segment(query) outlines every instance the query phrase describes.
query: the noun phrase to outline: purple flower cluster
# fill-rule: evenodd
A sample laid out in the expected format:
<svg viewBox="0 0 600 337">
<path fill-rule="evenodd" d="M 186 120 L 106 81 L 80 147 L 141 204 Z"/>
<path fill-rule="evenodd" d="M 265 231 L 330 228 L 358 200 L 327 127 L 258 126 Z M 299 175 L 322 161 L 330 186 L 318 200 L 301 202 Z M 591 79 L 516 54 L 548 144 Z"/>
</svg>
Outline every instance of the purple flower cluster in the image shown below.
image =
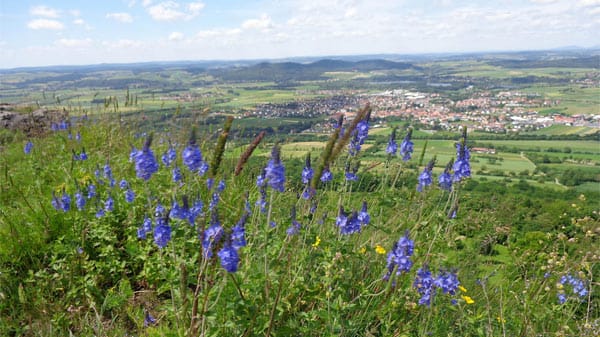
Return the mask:
<svg viewBox="0 0 600 337">
<path fill-rule="evenodd" d="M 272 148 L 271 157 L 265 168 L 265 173 L 264 178 L 267 182 L 270 187 L 280 192 L 283 192 L 285 188 L 284 186 L 285 182 L 285 169 L 281 161 L 280 156 L 280 147 L 276 145 Z"/>
<path fill-rule="evenodd" d="M 53 192 L 52 195 L 52 200 L 51 202 L 53 207 L 57 210 L 62 210 L 63 212 L 67 212 L 70 210 L 71 206 L 71 199 L 70 195 L 66 193 L 67 192 L 63 190 L 62 196 L 59 199 Z"/>
<path fill-rule="evenodd" d="M 572 289 L 572 294 L 581 299 L 584 300 L 588 294 L 588 290 L 584 281 L 576 276 L 573 276 L 572 274 L 568 274 L 562 276 L 559 281 L 562 289 L 558 294 L 558 300 L 561 305 L 567 301 L 568 297 L 563 287 L 568 284 Z"/>
<path fill-rule="evenodd" d="M 353 132 L 353 136 L 350 141 L 349 148 L 349 152 L 350 156 L 355 156 L 361 149 L 361 147 L 364 143 L 368 136 L 369 126 L 369 122 L 368 117 L 362 120 L 356 125 L 356 129 Z"/>
<path fill-rule="evenodd" d="M 135 168 L 137 177 L 141 178 L 147 181 L 154 173 L 158 171 L 159 166 L 154 154 L 150 148 L 151 138 L 149 136 L 142 150 L 141 151 L 137 151 L 135 157 L 134 156 Z"/>
<path fill-rule="evenodd" d="M 196 146 L 195 142 L 191 141 L 190 142 L 187 147 L 183 150 L 182 155 L 183 162 L 185 166 L 187 166 L 190 171 L 197 173 L 202 176 L 208 171 L 208 165 L 203 159 L 202 154 L 198 146 Z"/>
<path fill-rule="evenodd" d="M 387 272 L 383 278 L 388 280 L 396 268 L 396 275 L 400 275 L 404 272 L 405 273 L 409 272 L 413 264 L 410 258 L 413 254 L 414 250 L 414 241 L 409 238 L 409 233 L 410 232 L 406 231 L 405 235 L 401 237 L 398 241 L 394 243 L 392 250 L 388 253 L 387 260 Z"/>
<path fill-rule="evenodd" d="M 470 154 L 469 150 L 466 145 L 466 139 L 464 139 L 460 142 L 456 143 L 457 155 L 456 161 L 454 163 L 453 168 L 454 174 L 452 178 L 453 182 L 458 182 L 466 178 L 470 177 L 471 173 L 469 159 L 470 161 Z"/>
<path fill-rule="evenodd" d="M 336 224 L 340 229 L 340 234 L 346 235 L 356 233 L 361 231 L 362 227 L 370 223 L 370 216 L 367 211 L 367 205 L 364 201 L 360 212 L 354 211 L 350 213 L 345 212 L 343 206 L 340 207 L 338 214 L 336 218 Z"/>
<path fill-rule="evenodd" d="M 220 240 L 223 235 L 223 229 L 218 219 L 218 214 L 216 210 L 212 212 L 210 224 L 209 228 L 205 230 L 202 236 L 202 241 L 203 253 L 206 258 L 210 258 L 214 255 L 212 251 L 214 247 Z"/>
<path fill-rule="evenodd" d="M 436 160 L 431 160 L 419 176 L 418 179 L 417 191 L 422 192 L 424 187 L 428 186 L 432 184 L 432 171 L 435 161 Z"/>
<path fill-rule="evenodd" d="M 460 284 L 460 283 L 456 274 L 449 271 L 442 271 L 435 278 L 425 265 L 417 271 L 417 275 L 413 284 L 421 296 L 419 303 L 421 305 L 431 305 L 432 300 L 435 295 L 436 289 L 441 289 L 443 293 L 447 294 L 454 295 Z"/>
<path fill-rule="evenodd" d="M 33 147 L 33 143 L 30 141 L 28 141 L 24 147 L 24 153 L 26 154 L 30 154 Z"/>
<path fill-rule="evenodd" d="M 168 224 L 168 217 L 162 217 L 157 219 L 156 227 L 154 229 L 154 233 L 153 235 L 155 244 L 161 249 L 167 246 L 168 243 L 171 239 L 171 228 Z"/>
<path fill-rule="evenodd" d="M 161 159 L 161 160 L 166 167 L 169 167 L 176 159 L 176 150 L 171 146 L 169 146 L 169 148 L 166 152 L 162 154 Z"/>
<path fill-rule="evenodd" d="M 398 148 L 398 146 L 396 140 L 396 128 L 394 128 L 391 133 L 389 139 L 386 149 L 386 153 L 389 155 L 395 156 L 397 152 Z"/>
<path fill-rule="evenodd" d="M 151 233 L 152 231 L 152 219 L 146 216 L 141 226 L 138 228 L 137 233 L 137 237 L 140 239 L 146 239 L 147 234 Z"/>
<path fill-rule="evenodd" d="M 331 181 L 333 179 L 333 175 L 330 170 L 328 165 L 324 169 L 320 178 L 320 181 L 324 183 L 327 182 Z"/>
<path fill-rule="evenodd" d="M 292 236 L 292 235 L 296 235 L 298 233 L 302 226 L 296 219 L 296 210 L 295 206 L 292 206 L 291 213 L 291 219 L 292 223 L 290 227 L 286 230 L 287 235 Z"/>
<path fill-rule="evenodd" d="M 412 129 L 409 129 L 408 133 L 407 134 L 401 143 L 400 148 L 400 154 L 402 157 L 402 161 L 407 161 L 411 159 L 411 156 L 414 150 L 414 144 L 411 140 L 412 133 Z"/>
</svg>

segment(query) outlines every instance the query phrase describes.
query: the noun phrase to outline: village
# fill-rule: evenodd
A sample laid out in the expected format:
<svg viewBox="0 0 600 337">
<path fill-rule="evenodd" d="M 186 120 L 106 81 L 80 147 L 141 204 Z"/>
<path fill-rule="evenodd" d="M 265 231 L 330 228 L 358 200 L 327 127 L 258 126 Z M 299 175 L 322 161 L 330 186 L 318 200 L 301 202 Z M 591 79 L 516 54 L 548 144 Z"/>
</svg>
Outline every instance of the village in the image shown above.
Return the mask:
<svg viewBox="0 0 600 337">
<path fill-rule="evenodd" d="M 322 115 L 330 116 L 329 122 L 315 124 L 308 132 L 318 132 L 333 127 L 338 117 L 342 114 L 348 119 L 352 119 L 357 108 L 368 103 L 373 109 L 373 118 L 383 122 L 389 118 L 400 118 L 441 130 L 452 130 L 466 123 L 473 129 L 486 132 L 501 133 L 536 130 L 554 125 L 579 126 L 591 127 L 600 129 L 600 111 L 596 114 L 581 114 L 569 115 L 557 112 L 549 113 L 540 113 L 541 110 L 558 110 L 560 100 L 544 99 L 540 94 L 529 94 L 517 91 L 502 91 L 494 93 L 490 91 L 475 91 L 468 98 L 454 101 L 443 94 L 413 91 L 401 89 L 370 93 L 355 93 L 344 95 L 337 95 L 320 99 L 279 104 L 262 104 L 251 110 L 245 112 L 244 117 L 278 118 L 283 117 L 304 117 L 311 118 Z"/>
</svg>

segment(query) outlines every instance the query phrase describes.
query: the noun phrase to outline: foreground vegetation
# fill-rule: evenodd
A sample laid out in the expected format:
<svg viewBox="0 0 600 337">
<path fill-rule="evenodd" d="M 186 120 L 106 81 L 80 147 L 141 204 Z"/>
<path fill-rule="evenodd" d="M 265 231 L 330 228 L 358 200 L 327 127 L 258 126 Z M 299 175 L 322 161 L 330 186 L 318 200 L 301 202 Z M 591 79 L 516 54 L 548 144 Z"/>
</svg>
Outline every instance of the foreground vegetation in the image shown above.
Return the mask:
<svg viewBox="0 0 600 337">
<path fill-rule="evenodd" d="M 465 161 L 465 136 L 455 135 L 453 140 L 415 141 L 411 159 L 389 154 L 387 141 L 382 147 L 371 137 L 364 143 L 367 109 L 352 123 L 346 122 L 324 141 L 294 149 L 294 144 L 273 144 L 276 137 L 256 138 L 257 151 L 241 153 L 253 145 L 234 131 L 244 127 L 229 118 L 218 132 L 199 114 L 183 125 L 174 119 L 164 133 L 144 134 L 136 127 L 138 120 L 118 120 L 110 115 L 93 122 L 79 118 L 69 119 L 39 138 L 30 139 L 20 134 L 11 135 L 2 150 L 1 168 L 0 253 L 0 334 L 9 336 L 122 335 L 173 336 L 340 336 L 596 336 L 600 331 L 600 306 L 598 277 L 600 270 L 598 190 L 582 193 L 571 188 L 556 190 L 533 184 L 524 179 L 474 179 L 461 175 L 448 191 L 437 184 L 449 160 Z M 411 129 L 396 129 L 400 153 L 407 149 L 399 142 Z M 311 152 L 313 177 L 308 177 L 306 152 Z M 329 167 L 333 180 L 324 182 L 319 179 Z M 448 172 L 456 176 L 463 169 L 451 164 Z M 429 168 L 434 172 L 432 181 L 427 180 Z M 357 153 L 348 155 L 348 145 Z"/>
</svg>

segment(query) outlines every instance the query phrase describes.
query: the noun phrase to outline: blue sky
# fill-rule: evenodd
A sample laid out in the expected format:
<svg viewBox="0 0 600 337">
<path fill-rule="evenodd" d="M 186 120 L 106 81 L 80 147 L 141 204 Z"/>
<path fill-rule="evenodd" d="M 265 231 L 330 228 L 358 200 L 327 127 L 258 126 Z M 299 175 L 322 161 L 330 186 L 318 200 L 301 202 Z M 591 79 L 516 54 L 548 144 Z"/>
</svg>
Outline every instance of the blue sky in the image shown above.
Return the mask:
<svg viewBox="0 0 600 337">
<path fill-rule="evenodd" d="M 543 49 L 574 45 L 587 47 L 600 45 L 600 0 L 501 0 L 497 1 L 417 0 L 378 1 L 374 0 L 219 0 L 177 0 L 27 1 L 0 0 L 0 68 L 30 66 L 138 62 L 147 61 L 274 58 L 304 56 L 386 53 L 416 53 Z"/>
</svg>

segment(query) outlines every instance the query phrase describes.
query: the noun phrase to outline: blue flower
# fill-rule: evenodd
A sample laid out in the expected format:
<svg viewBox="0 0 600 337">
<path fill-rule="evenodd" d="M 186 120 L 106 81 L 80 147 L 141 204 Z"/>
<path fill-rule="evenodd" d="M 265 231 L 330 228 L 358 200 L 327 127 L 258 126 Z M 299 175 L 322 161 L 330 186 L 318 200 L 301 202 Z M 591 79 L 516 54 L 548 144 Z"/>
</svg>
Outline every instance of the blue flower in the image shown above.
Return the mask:
<svg viewBox="0 0 600 337">
<path fill-rule="evenodd" d="M 275 190 L 282 192 L 284 191 L 285 177 L 285 168 L 281 162 L 280 157 L 280 149 L 278 145 L 272 147 L 271 158 L 267 164 L 265 168 L 265 178 L 267 181 L 269 186 Z"/>
<path fill-rule="evenodd" d="M 195 224 L 195 219 L 199 216 L 203 214 L 203 202 L 200 200 L 196 200 L 198 201 L 195 201 L 192 207 L 189 211 L 188 220 L 192 226 Z"/>
<path fill-rule="evenodd" d="M 386 153 L 388 153 L 390 155 L 396 155 L 398 147 L 398 146 L 395 140 L 391 139 L 390 139 L 386 148 Z"/>
<path fill-rule="evenodd" d="M 412 129 L 409 129 L 408 133 L 407 134 L 401 143 L 400 148 L 400 154 L 402 157 L 402 161 L 407 161 L 411 159 L 411 156 L 414 150 L 414 144 L 411 140 L 412 133 Z"/>
<path fill-rule="evenodd" d="M 142 150 L 138 151 L 135 157 L 135 168 L 137 177 L 141 178 L 145 180 L 149 180 L 154 173 L 158 171 L 159 166 L 154 154 L 150 148 L 150 144 L 152 139 L 150 135 L 147 139 Z"/>
<path fill-rule="evenodd" d="M 86 201 L 82 193 L 78 190 L 75 194 L 75 200 L 76 200 L 75 204 L 79 211 L 81 211 L 84 209 L 86 202 Z"/>
<path fill-rule="evenodd" d="M 81 140 L 81 135 L 80 131 L 77 131 L 76 135 L 75 137 L 76 141 L 80 142 Z"/>
<path fill-rule="evenodd" d="M 104 216 L 105 215 L 105 211 L 104 208 L 99 208 L 95 215 L 97 217 L 95 218 L 100 218 Z"/>
<path fill-rule="evenodd" d="M 144 322 L 144 327 L 148 327 L 148 326 L 156 324 L 156 319 L 148 312 L 146 312 Z"/>
<path fill-rule="evenodd" d="M 110 212 L 114 210 L 114 202 L 113 198 L 109 195 L 104 204 L 104 209 L 109 212 Z"/>
<path fill-rule="evenodd" d="M 182 179 L 182 175 L 180 170 L 179 167 L 175 166 L 172 171 L 172 178 L 174 182 L 180 182 Z"/>
<path fill-rule="evenodd" d="M 408 273 L 410 270 L 413 264 L 410 258 L 414 251 L 414 242 L 409 237 L 409 233 L 410 232 L 406 231 L 405 235 L 401 237 L 398 241 L 393 244 L 392 250 L 388 253 L 387 260 L 387 272 L 384 277 L 385 279 L 389 278 L 396 267 L 396 275 L 401 275 L 403 272 Z"/>
<path fill-rule="evenodd" d="M 245 211 L 240 219 L 232 229 L 231 240 L 232 247 L 237 250 L 242 247 L 246 246 L 245 233 L 245 224 L 249 215 L 249 213 Z"/>
<path fill-rule="evenodd" d="M 33 143 L 30 141 L 28 141 L 25 146 L 24 149 L 24 153 L 26 154 L 30 154 L 31 151 L 33 147 Z"/>
<path fill-rule="evenodd" d="M 85 149 L 82 149 L 82 150 L 79 156 L 79 160 L 84 161 L 88 159 L 88 156 L 86 152 L 85 153 Z"/>
<path fill-rule="evenodd" d="M 435 294 L 435 290 L 434 279 L 431 273 L 426 266 L 425 266 L 417 271 L 417 274 L 413 285 L 417 290 L 421 296 L 419 303 L 421 305 L 431 305 L 432 298 Z"/>
<path fill-rule="evenodd" d="M 343 206 L 340 206 L 338 216 L 336 219 L 336 224 L 340 229 L 340 233 L 346 235 L 358 232 L 360 232 L 361 228 L 361 224 L 359 220 L 358 221 L 358 216 L 357 212 L 353 212 L 348 218 L 348 214 L 344 212 Z"/>
<path fill-rule="evenodd" d="M 208 162 L 207 164 L 204 160 L 203 162 L 201 162 L 198 172 L 198 173 L 200 176 L 204 176 L 204 174 L 208 171 L 209 167 Z"/>
<path fill-rule="evenodd" d="M 209 177 L 209 178 L 206 179 L 206 185 L 208 190 L 211 190 L 214 184 L 214 178 Z"/>
<path fill-rule="evenodd" d="M 112 170 L 109 164 L 107 163 L 106 163 L 103 170 L 104 172 L 104 176 L 108 179 L 112 179 Z"/>
<path fill-rule="evenodd" d="M 138 151 L 133 145 L 129 156 L 129 161 L 132 162 L 134 161 L 137 155 Z"/>
<path fill-rule="evenodd" d="M 132 189 L 128 189 L 125 193 L 125 198 L 126 202 L 130 203 L 134 201 L 135 195 L 134 191 Z"/>
<path fill-rule="evenodd" d="M 63 192 L 61 199 L 61 207 L 64 212 L 66 212 L 70 210 L 71 204 L 71 196 L 64 191 Z"/>
<path fill-rule="evenodd" d="M 292 223 L 290 227 L 286 230 L 287 235 L 291 236 L 297 234 L 301 228 L 301 224 L 296 220 L 296 210 L 295 206 L 292 206 L 291 211 L 291 219 Z"/>
<path fill-rule="evenodd" d="M 439 175 L 438 179 L 438 183 L 440 187 L 440 188 L 445 190 L 450 191 L 452 187 L 452 178 L 447 168 L 443 173 Z"/>
<path fill-rule="evenodd" d="M 160 218 L 157 220 L 157 224 L 154 230 L 154 240 L 157 246 L 162 249 L 162 248 L 166 247 L 171 238 L 171 227 L 167 223 L 166 218 Z"/>
<path fill-rule="evenodd" d="M 161 157 L 161 159 L 164 165 L 168 167 L 169 167 L 172 162 L 175 161 L 176 157 L 176 153 L 175 149 L 171 146 L 169 146 L 169 148 Z"/>
<path fill-rule="evenodd" d="M 454 174 L 453 179 L 454 182 L 458 182 L 465 178 L 470 177 L 471 173 L 470 168 L 470 153 L 468 148 L 466 145 L 466 141 L 467 133 L 465 128 L 463 132 L 462 140 L 456 144 L 456 149 L 457 155 L 453 167 Z"/>
<path fill-rule="evenodd" d="M 370 216 L 368 212 L 367 211 L 367 202 L 365 201 L 363 201 L 361 210 L 358 214 L 358 220 L 360 221 L 361 225 L 366 225 L 370 223 Z"/>
<path fill-rule="evenodd" d="M 61 200 L 57 198 L 53 191 L 52 195 L 52 199 L 51 202 L 53 207 L 58 211 L 58 210 L 62 210 L 63 207 L 62 204 Z"/>
<path fill-rule="evenodd" d="M 308 200 L 312 198 L 316 193 L 316 190 L 313 188 L 307 185 L 303 191 L 302 195 L 301 195 L 303 199 Z"/>
<path fill-rule="evenodd" d="M 588 294 L 588 290 L 583 280 L 577 277 L 570 274 L 566 274 L 568 275 L 563 275 L 560 279 L 559 283 L 564 286 L 565 285 L 570 285 L 572 289 L 573 294 L 581 299 L 585 299 Z M 559 301 L 562 305 L 567 299 L 567 295 L 563 292 L 558 295 L 559 297 Z M 562 299 L 561 297 L 562 294 Z"/>
<path fill-rule="evenodd" d="M 361 149 L 361 145 L 363 145 L 368 136 L 369 126 L 369 114 L 367 117 L 356 124 L 356 128 L 353 133 L 353 137 L 350 142 L 349 147 L 349 154 L 352 156 L 356 155 Z"/>
<path fill-rule="evenodd" d="M 260 186 L 259 190 L 260 196 L 259 200 L 256 201 L 256 205 L 260 207 L 260 211 L 263 213 L 265 213 L 267 204 L 268 203 L 266 199 L 267 199 L 266 189 L 265 186 Z"/>
<path fill-rule="evenodd" d="M 396 140 L 396 127 L 394 127 L 391 134 L 390 135 L 387 147 L 386 146 L 386 151 L 388 154 L 389 155 L 396 155 L 398 147 Z"/>
<path fill-rule="evenodd" d="M 442 289 L 443 293 L 454 295 L 460 284 L 456 274 L 448 271 L 443 271 L 435 278 L 434 282 L 435 286 Z"/>
<path fill-rule="evenodd" d="M 119 184 L 119 187 L 122 189 L 124 189 L 128 187 L 128 184 L 126 180 L 124 179 L 122 179 Z"/>
<path fill-rule="evenodd" d="M 238 270 L 239 256 L 237 250 L 230 245 L 226 245 L 218 252 L 218 256 L 220 260 L 221 265 L 227 272 L 232 273 L 236 272 Z"/>
<path fill-rule="evenodd" d="M 422 192 L 424 187 L 428 186 L 432 184 L 432 169 L 435 161 L 431 160 L 421 173 L 418 178 L 418 182 L 417 191 Z"/>
<path fill-rule="evenodd" d="M 163 217 L 167 214 L 165 214 L 166 210 L 159 202 L 155 208 L 155 217 L 160 218 L 158 217 Z"/>
<path fill-rule="evenodd" d="M 190 144 L 183 150 L 182 155 L 183 163 L 187 166 L 190 171 L 195 172 L 199 171 L 203 163 L 202 154 L 199 148 L 194 144 Z"/>
<path fill-rule="evenodd" d="M 308 155 L 305 162 L 305 166 L 302 171 L 301 177 L 303 185 L 304 184 L 308 184 L 311 180 L 314 174 L 314 171 L 311 166 L 311 162 L 310 155 Z"/>
<path fill-rule="evenodd" d="M 328 182 L 332 180 L 333 178 L 333 176 L 329 169 L 328 165 L 327 167 L 325 167 L 320 178 L 321 182 Z"/>
<path fill-rule="evenodd" d="M 141 226 L 138 228 L 137 233 L 137 237 L 140 239 L 146 239 L 147 234 L 152 232 L 152 221 L 150 218 L 146 216 Z"/>
<path fill-rule="evenodd" d="M 202 241 L 202 245 L 205 258 L 211 258 L 213 254 L 212 251 L 213 247 L 219 242 L 223 234 L 223 230 L 218 219 L 218 215 L 216 211 L 214 211 L 211 216 L 211 224 L 209 228 L 204 231 Z"/>
<path fill-rule="evenodd" d="M 220 180 L 218 186 L 217 185 L 217 190 L 219 193 L 223 192 L 226 187 L 226 185 L 224 181 L 222 180 Z"/>
<path fill-rule="evenodd" d="M 90 199 L 96 196 L 96 186 L 92 184 L 88 186 L 88 193 L 87 198 Z"/>
<path fill-rule="evenodd" d="M 209 211 L 211 211 L 218 206 L 220 200 L 220 196 L 218 192 L 213 192 L 211 200 L 209 204 Z"/>
</svg>

